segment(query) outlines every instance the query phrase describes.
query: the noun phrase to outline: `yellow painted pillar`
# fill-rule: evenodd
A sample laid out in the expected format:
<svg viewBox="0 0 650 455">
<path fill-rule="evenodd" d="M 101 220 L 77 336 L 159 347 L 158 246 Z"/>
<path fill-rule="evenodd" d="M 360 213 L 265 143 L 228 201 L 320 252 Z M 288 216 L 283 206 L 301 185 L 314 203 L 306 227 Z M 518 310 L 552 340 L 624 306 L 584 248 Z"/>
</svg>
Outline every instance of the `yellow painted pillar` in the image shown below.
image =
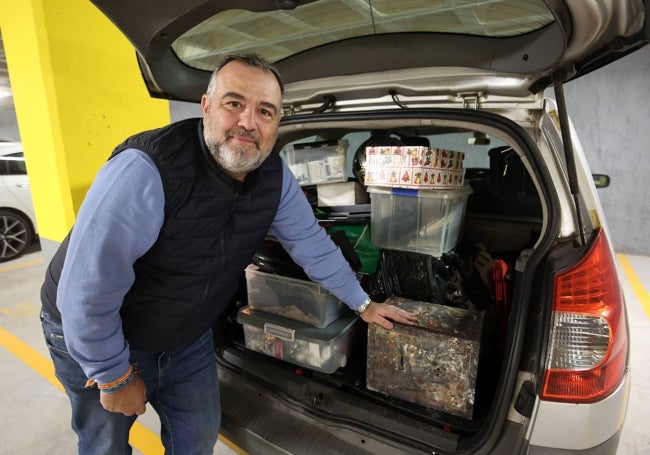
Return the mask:
<svg viewBox="0 0 650 455">
<path fill-rule="evenodd" d="M 165 125 L 170 121 L 168 101 L 150 98 L 137 65 L 134 49 L 113 24 L 88 0 L 0 0 L 0 28 L 4 44 L 21 140 L 23 145 L 44 256 L 49 259 L 74 222 L 76 213 L 96 173 L 116 145 L 133 133 Z"/>
</svg>

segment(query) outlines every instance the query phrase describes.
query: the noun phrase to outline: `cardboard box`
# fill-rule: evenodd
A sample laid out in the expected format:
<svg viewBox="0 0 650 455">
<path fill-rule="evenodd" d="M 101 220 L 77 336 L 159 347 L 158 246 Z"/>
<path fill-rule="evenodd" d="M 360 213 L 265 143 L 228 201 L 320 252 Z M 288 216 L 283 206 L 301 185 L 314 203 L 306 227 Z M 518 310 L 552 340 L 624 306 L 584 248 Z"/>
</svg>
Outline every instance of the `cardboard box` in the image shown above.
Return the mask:
<svg viewBox="0 0 650 455">
<path fill-rule="evenodd" d="M 388 302 L 418 314 L 418 326 L 408 326 L 396 324 L 391 331 L 374 324 L 369 325 L 368 332 L 367 374 L 366 383 L 367 389 L 465 418 L 472 418 L 483 320 L 483 313 L 430 303 L 403 299 L 392 299 Z"/>
<path fill-rule="evenodd" d="M 325 207 L 348 206 L 360 204 L 365 204 L 369 203 L 369 198 L 365 188 L 356 182 L 344 182 L 340 183 L 335 183 L 321 184 L 317 185 L 317 203 L 318 207 Z"/>
<path fill-rule="evenodd" d="M 365 185 L 371 185 L 410 188 L 453 188 L 462 187 L 464 183 L 464 152 L 419 146 L 372 146 L 366 147 L 365 176 Z"/>
</svg>

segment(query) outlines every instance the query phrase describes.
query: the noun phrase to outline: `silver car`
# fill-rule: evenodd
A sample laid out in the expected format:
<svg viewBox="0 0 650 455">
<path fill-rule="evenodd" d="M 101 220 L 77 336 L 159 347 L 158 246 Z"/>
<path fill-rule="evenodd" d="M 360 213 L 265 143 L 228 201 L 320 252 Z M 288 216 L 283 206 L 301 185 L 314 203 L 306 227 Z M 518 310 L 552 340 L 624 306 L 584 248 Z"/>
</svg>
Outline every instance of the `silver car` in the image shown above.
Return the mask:
<svg viewBox="0 0 650 455">
<path fill-rule="evenodd" d="M 38 233 L 27 172 L 21 143 L 15 142 L 0 142 L 0 262 L 10 260 L 19 256 L 33 243 Z"/>
<path fill-rule="evenodd" d="M 563 84 L 639 49 L 650 39 L 650 8 L 644 0 L 430 0 L 206 1 L 142 0 L 138 2 L 92 0 L 131 40 L 148 89 L 154 97 L 198 103 L 216 64 L 226 53 L 255 51 L 276 63 L 285 79 L 284 114 L 276 147 L 296 170 L 325 227 L 342 229 L 360 260 L 361 281 L 379 294 L 383 279 L 415 277 L 418 263 L 437 266 L 435 274 L 394 295 L 477 316 L 478 326 L 453 326 L 404 335 L 397 343 L 363 326 L 352 340 L 336 338 L 345 325 L 331 338 L 299 338 L 304 326 L 249 312 L 260 274 L 248 274 L 231 312 L 214 331 L 222 390 L 223 434 L 249 453 L 432 454 L 615 454 L 629 399 L 630 379 L 627 316 L 610 237 L 589 167 L 564 103 Z M 409 210 L 390 181 L 370 182 L 367 174 L 372 146 L 451 151 L 463 158 L 462 188 L 452 174 L 453 184 L 431 200 L 421 197 Z M 318 186 L 330 184 L 342 149 L 346 173 L 338 182 L 363 191 L 367 200 L 342 188 L 339 201 L 318 207 Z M 271 249 L 261 252 L 254 265 L 273 275 L 289 275 L 288 260 Z M 440 220 L 448 220 L 428 244 L 416 244 L 417 235 L 435 228 L 420 208 L 443 209 Z M 291 306 L 293 294 L 283 285 L 265 292 L 266 298 L 280 297 L 280 305 Z M 314 166 L 300 159 L 315 150 L 333 153 Z M 378 267 L 390 254 L 399 266 L 387 267 L 390 277 L 379 276 Z M 414 178 L 399 167 L 394 177 L 404 181 Z M 442 291 L 426 299 L 427 287 Z M 430 356 L 440 344 L 446 349 Z"/>
</svg>

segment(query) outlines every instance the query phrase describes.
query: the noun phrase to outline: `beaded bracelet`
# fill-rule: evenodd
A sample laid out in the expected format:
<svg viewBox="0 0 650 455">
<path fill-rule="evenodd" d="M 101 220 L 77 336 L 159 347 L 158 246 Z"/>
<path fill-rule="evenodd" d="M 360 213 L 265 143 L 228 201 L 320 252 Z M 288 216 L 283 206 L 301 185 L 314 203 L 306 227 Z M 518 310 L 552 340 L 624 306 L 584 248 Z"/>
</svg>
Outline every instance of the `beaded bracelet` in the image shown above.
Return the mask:
<svg viewBox="0 0 650 455">
<path fill-rule="evenodd" d="M 137 370 L 131 365 L 127 371 L 123 375 L 117 379 L 108 383 L 103 384 L 99 384 L 93 379 L 88 380 L 85 387 L 87 388 L 95 386 L 102 392 L 107 393 L 112 393 L 122 389 L 132 382 L 139 370 Z"/>
<path fill-rule="evenodd" d="M 106 387 L 106 384 L 98 385 L 98 387 L 102 393 L 113 393 L 118 391 L 130 384 L 133 380 L 135 378 L 136 374 L 135 370 L 132 370 L 128 377 L 123 381 L 112 387 Z"/>
</svg>

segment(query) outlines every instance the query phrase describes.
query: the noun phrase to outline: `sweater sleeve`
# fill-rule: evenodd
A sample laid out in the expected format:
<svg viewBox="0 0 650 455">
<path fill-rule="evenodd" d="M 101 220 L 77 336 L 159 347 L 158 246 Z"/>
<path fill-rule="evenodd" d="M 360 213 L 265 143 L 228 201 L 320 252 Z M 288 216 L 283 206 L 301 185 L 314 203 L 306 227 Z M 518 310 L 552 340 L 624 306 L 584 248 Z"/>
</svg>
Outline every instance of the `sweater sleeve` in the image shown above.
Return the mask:
<svg viewBox="0 0 650 455">
<path fill-rule="evenodd" d="M 58 289 L 57 302 L 61 314 L 66 343 L 71 356 L 80 364 L 87 377 L 102 383 L 110 382 L 121 376 L 129 367 L 129 347 L 123 335 L 119 311 L 126 293 L 134 281 L 133 263 L 151 247 L 156 239 L 164 219 L 164 194 L 159 172 L 148 156 L 139 150 L 129 149 L 108 161 L 99 171 L 80 208 L 71 237 Z"/>
<path fill-rule="evenodd" d="M 367 296 L 342 252 L 334 243 L 324 229 L 319 225 L 311 207 L 295 178 L 287 166 L 283 162 L 283 186 L 282 195 L 276 215 L 271 226 L 271 232 L 280 241 L 296 263 L 300 265 L 312 280 L 320 283 L 353 310 L 357 309 L 365 300 Z"/>
</svg>

